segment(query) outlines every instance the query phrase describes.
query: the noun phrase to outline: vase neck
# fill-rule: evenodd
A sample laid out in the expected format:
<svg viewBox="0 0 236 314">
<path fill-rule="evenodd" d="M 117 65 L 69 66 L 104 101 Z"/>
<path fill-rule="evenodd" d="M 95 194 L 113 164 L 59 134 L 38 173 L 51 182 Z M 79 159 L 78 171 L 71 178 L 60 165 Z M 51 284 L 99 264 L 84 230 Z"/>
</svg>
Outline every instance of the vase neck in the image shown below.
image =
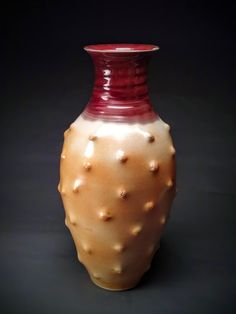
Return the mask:
<svg viewBox="0 0 236 314">
<path fill-rule="evenodd" d="M 96 118 L 112 121 L 127 121 L 150 120 L 155 119 L 156 115 L 153 110 L 149 99 L 147 81 L 147 66 L 150 56 L 148 52 L 136 52 L 128 53 L 124 51 L 120 52 L 105 52 L 89 51 L 95 66 L 95 81 L 92 96 L 83 114 L 85 117 L 98 119 Z"/>
</svg>

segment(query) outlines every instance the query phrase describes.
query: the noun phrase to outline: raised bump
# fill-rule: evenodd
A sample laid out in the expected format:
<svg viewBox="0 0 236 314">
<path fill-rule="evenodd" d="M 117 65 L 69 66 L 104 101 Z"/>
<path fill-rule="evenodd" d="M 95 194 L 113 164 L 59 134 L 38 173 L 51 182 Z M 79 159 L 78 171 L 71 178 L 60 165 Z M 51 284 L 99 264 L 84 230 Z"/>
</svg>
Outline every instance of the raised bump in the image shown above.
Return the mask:
<svg viewBox="0 0 236 314">
<path fill-rule="evenodd" d="M 131 229 L 131 233 L 136 236 L 139 234 L 141 233 L 139 232 L 141 232 L 143 227 L 142 226 L 141 224 L 135 226 Z"/>
<path fill-rule="evenodd" d="M 73 124 L 70 124 L 69 130 L 71 131 L 71 130 L 75 128 L 75 123 L 71 123 Z"/>
<path fill-rule="evenodd" d="M 89 161 L 85 161 L 83 165 L 83 166 L 86 171 L 90 171 L 92 167 L 91 163 Z"/>
<path fill-rule="evenodd" d="M 155 141 L 155 137 L 151 134 L 148 134 L 147 139 L 149 143 L 153 143 Z"/>
<path fill-rule="evenodd" d="M 83 246 L 83 250 L 88 254 L 91 255 L 92 254 L 92 250 L 88 245 L 84 244 Z"/>
<path fill-rule="evenodd" d="M 66 129 L 64 132 L 64 137 L 68 136 L 67 135 L 70 130 L 71 129 Z"/>
<path fill-rule="evenodd" d="M 166 217 L 164 215 L 160 217 L 160 222 L 161 224 L 165 224 L 166 220 Z"/>
<path fill-rule="evenodd" d="M 149 169 L 152 173 L 156 174 L 154 173 L 157 173 L 159 169 L 159 165 L 157 161 L 153 160 L 149 162 Z"/>
<path fill-rule="evenodd" d="M 69 221 L 71 225 L 76 225 L 76 218 L 70 215 L 69 216 Z"/>
<path fill-rule="evenodd" d="M 65 189 L 63 185 L 62 187 L 60 183 L 60 191 L 61 195 L 65 195 L 66 193 L 65 194 Z"/>
<path fill-rule="evenodd" d="M 124 251 L 125 249 L 124 245 L 123 245 L 119 243 L 118 243 L 113 246 L 115 247 L 113 247 L 116 252 L 120 253 Z"/>
<path fill-rule="evenodd" d="M 78 260 L 82 263 L 81 258 L 79 252 L 77 252 L 77 256 Z"/>
<path fill-rule="evenodd" d="M 58 192 L 60 192 L 60 183 L 59 181 L 57 188 Z"/>
<path fill-rule="evenodd" d="M 64 160 L 65 160 L 66 157 L 64 153 L 61 154 L 61 159 Z"/>
<path fill-rule="evenodd" d="M 168 188 L 171 188 L 173 185 L 173 181 L 170 179 L 169 179 L 166 184 Z"/>
<path fill-rule="evenodd" d="M 113 271 L 117 274 L 122 274 L 123 272 L 123 270 L 121 266 L 119 265 L 115 266 L 114 265 Z"/>
<path fill-rule="evenodd" d="M 99 277 L 98 272 L 97 274 L 96 272 L 91 275 L 96 279 L 100 279 L 100 275 Z"/>
<path fill-rule="evenodd" d="M 79 191 L 79 189 L 81 185 L 82 181 L 80 179 L 76 179 L 73 186 L 73 191 L 74 193 L 78 193 Z"/>
<path fill-rule="evenodd" d="M 147 212 L 148 212 L 153 209 L 155 204 L 154 203 L 153 201 L 149 201 L 145 203 L 144 206 L 144 211 Z"/>
<path fill-rule="evenodd" d="M 125 153 L 123 150 L 119 150 L 116 152 L 116 156 L 117 160 L 118 160 L 123 163 L 125 163 L 128 159 L 127 155 Z"/>
<path fill-rule="evenodd" d="M 174 156 L 176 152 L 175 148 L 173 148 L 175 147 L 171 145 L 170 150 L 171 154 Z"/>
<path fill-rule="evenodd" d="M 108 221 L 112 219 L 113 217 L 112 215 L 108 210 L 104 209 L 100 211 L 99 214 L 99 218 L 104 221 Z"/>
<path fill-rule="evenodd" d="M 89 138 L 90 141 L 96 141 L 97 140 L 97 136 L 95 135 L 90 135 Z"/>
<path fill-rule="evenodd" d="M 165 127 L 169 132 L 170 130 L 171 129 L 169 124 L 165 123 Z"/>
<path fill-rule="evenodd" d="M 152 255 L 153 254 L 155 249 L 155 245 L 150 245 L 147 251 L 148 255 Z"/>
<path fill-rule="evenodd" d="M 118 194 L 118 196 L 122 199 L 126 199 L 128 196 L 128 192 L 124 189 L 120 188 L 122 189 L 119 189 Z"/>
</svg>

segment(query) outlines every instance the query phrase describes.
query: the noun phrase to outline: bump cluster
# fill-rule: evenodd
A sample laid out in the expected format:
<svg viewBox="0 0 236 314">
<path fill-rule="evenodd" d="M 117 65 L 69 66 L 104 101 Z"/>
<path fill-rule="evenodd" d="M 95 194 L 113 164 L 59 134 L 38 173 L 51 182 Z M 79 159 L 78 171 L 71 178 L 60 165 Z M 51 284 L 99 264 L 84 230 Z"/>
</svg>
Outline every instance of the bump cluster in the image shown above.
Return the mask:
<svg viewBox="0 0 236 314">
<path fill-rule="evenodd" d="M 79 247 L 78 257 L 88 269 L 91 276 L 101 286 L 108 282 L 116 282 L 117 278 L 124 282 L 132 275 L 133 270 L 128 261 L 133 257 L 133 263 L 137 263 L 135 249 L 140 247 L 144 253 L 140 258 L 140 273 L 140 277 L 150 266 L 152 257 L 155 252 L 156 243 L 159 242 L 160 234 L 153 239 L 153 233 L 157 234 L 165 224 L 168 216 L 166 210 L 162 210 L 163 205 L 158 200 L 158 195 L 163 195 L 171 203 L 173 188 L 175 183 L 171 164 L 167 166 L 171 169 L 167 171 L 166 162 L 163 158 L 164 153 L 159 153 L 159 145 L 162 141 L 161 135 L 156 132 L 144 132 L 139 134 L 140 138 L 136 145 L 139 149 L 135 154 L 125 142 L 118 141 L 113 137 L 109 137 L 109 153 L 105 154 L 106 136 L 100 137 L 99 132 L 93 130 L 86 136 L 86 140 L 93 149 L 90 157 L 84 154 L 85 148 L 80 148 L 77 155 L 71 156 L 67 148 L 67 143 L 80 131 L 81 138 L 84 131 L 74 123 L 64 134 L 65 138 L 65 143 L 61 157 L 61 174 L 63 178 L 58 185 L 58 189 L 64 200 L 68 199 L 65 203 L 66 216 L 65 223 L 72 233 L 78 249 Z M 166 144 L 166 155 L 175 156 L 175 149 L 170 140 Z M 157 192 L 149 191 L 144 188 L 147 183 L 157 185 Z M 123 174 L 131 174 L 133 170 L 133 181 L 121 180 Z M 74 176 L 69 177 L 65 171 L 69 166 L 73 169 Z M 165 131 L 170 132 L 169 125 L 163 124 Z M 169 163 L 173 163 L 176 158 L 169 158 Z M 97 184 L 103 184 L 99 188 L 97 193 L 96 188 Z M 155 226 L 155 231 L 150 230 L 151 226 Z M 101 170 L 105 171 L 101 178 Z M 99 155 L 101 150 L 103 155 Z M 139 148 L 143 145 L 143 149 Z"/>
</svg>

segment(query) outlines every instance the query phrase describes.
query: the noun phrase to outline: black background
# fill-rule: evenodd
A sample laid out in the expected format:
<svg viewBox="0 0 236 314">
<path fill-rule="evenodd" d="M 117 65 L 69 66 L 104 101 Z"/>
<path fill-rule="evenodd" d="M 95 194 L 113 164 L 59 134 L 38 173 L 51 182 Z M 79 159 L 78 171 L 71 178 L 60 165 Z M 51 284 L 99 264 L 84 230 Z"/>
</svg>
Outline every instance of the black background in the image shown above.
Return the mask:
<svg viewBox="0 0 236 314">
<path fill-rule="evenodd" d="M 0 248 L 0 313 L 140 313 L 236 313 L 236 282 L 236 236 L 235 232 L 236 206 L 235 179 L 236 175 L 235 124 L 235 53 L 233 21 L 235 17 L 235 7 L 224 1 L 123 1 L 34 1 L 14 3 L 10 1 L 1 7 L 2 36 L 1 97 L 1 167 Z M 93 81 L 93 66 L 88 54 L 81 49 L 88 44 L 118 42 L 158 44 L 161 48 L 153 57 L 149 67 L 150 95 L 153 103 L 162 118 L 172 126 L 172 133 L 177 151 L 178 181 L 178 195 L 173 205 L 171 218 L 163 236 L 160 250 L 153 262 L 151 270 L 146 274 L 138 287 L 127 292 L 110 292 L 101 289 L 92 284 L 82 265 L 77 262 L 75 249 L 70 235 L 64 224 L 64 212 L 57 190 L 59 178 L 59 160 L 64 130 L 81 113 L 91 94 Z"/>
</svg>

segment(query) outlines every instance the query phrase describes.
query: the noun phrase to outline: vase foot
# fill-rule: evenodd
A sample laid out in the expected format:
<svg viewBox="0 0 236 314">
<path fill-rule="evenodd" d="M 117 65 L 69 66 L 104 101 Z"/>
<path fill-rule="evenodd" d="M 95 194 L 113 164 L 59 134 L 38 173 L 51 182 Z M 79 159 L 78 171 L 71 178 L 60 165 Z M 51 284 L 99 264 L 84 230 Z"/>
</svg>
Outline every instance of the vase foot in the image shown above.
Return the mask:
<svg viewBox="0 0 236 314">
<path fill-rule="evenodd" d="M 104 282 L 103 280 L 95 278 L 91 275 L 90 276 L 90 277 L 93 283 L 97 286 L 103 289 L 111 291 L 120 291 L 129 290 L 133 288 L 138 285 L 139 280 L 134 283 L 127 285 L 118 285 L 110 283 Z"/>
</svg>

